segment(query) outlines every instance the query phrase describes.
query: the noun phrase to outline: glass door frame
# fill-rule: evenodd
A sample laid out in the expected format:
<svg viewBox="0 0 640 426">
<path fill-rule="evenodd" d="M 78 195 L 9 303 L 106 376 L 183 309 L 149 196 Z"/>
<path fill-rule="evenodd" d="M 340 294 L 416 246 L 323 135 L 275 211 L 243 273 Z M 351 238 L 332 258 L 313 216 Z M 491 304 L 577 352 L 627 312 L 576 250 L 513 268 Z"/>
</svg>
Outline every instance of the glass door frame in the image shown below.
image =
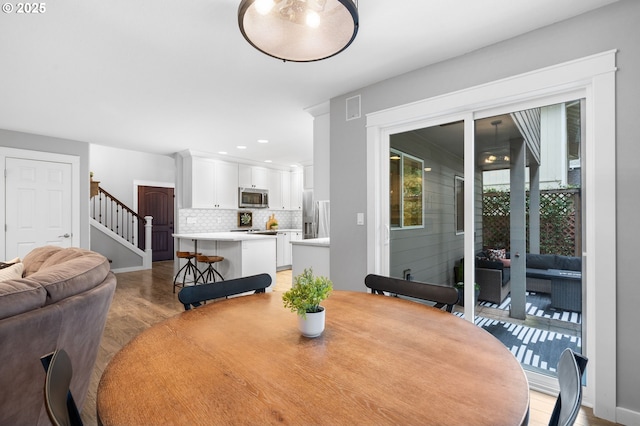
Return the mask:
<svg viewBox="0 0 640 426">
<path fill-rule="evenodd" d="M 585 262 L 586 316 L 584 347 L 590 360 L 587 370 L 589 381 L 585 389 L 584 402 L 594 407 L 596 416 L 615 421 L 616 393 L 616 362 L 616 305 L 615 140 L 615 50 L 583 58 L 398 107 L 367 114 L 367 212 L 369 218 L 367 232 L 368 243 L 367 262 L 368 272 L 386 275 L 389 271 L 389 231 L 388 167 L 389 137 L 393 134 L 464 119 L 465 163 L 465 229 L 475 229 L 474 204 L 475 159 L 474 120 L 503 113 L 552 104 L 572 99 L 584 98 L 586 107 L 586 137 L 583 145 L 586 169 L 584 186 L 589 204 L 585 212 L 583 258 Z M 464 240 L 465 274 L 465 282 L 474 282 L 474 232 L 465 232 Z M 537 373 L 526 372 L 532 388 L 546 392 L 557 392 L 557 380 Z M 465 297 L 465 314 L 465 318 L 474 318 L 473 287 L 468 285 Z"/>
</svg>

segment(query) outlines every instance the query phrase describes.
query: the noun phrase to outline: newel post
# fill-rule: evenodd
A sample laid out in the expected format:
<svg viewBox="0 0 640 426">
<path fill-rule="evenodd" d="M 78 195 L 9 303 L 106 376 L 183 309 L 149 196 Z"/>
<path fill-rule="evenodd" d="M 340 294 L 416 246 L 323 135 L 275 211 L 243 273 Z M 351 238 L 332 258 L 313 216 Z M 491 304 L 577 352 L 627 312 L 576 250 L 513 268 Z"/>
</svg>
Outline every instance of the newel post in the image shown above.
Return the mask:
<svg viewBox="0 0 640 426">
<path fill-rule="evenodd" d="M 153 216 L 145 216 L 145 251 L 146 255 L 143 263 L 146 269 L 151 268 L 152 256 L 152 224 Z"/>
</svg>

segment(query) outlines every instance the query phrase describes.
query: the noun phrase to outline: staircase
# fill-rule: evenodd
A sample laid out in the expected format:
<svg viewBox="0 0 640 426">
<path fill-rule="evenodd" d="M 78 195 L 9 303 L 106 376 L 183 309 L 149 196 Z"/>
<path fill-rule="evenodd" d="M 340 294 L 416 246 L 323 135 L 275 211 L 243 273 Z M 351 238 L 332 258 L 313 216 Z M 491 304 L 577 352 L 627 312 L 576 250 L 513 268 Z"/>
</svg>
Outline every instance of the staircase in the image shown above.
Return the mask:
<svg viewBox="0 0 640 426">
<path fill-rule="evenodd" d="M 113 272 L 127 272 L 146 269 L 151 269 L 152 259 L 151 237 L 152 233 L 152 216 L 142 217 L 111 194 L 99 186 L 98 182 L 92 181 L 91 186 L 90 216 L 91 234 L 91 249 L 102 254 L 110 260 Z"/>
</svg>

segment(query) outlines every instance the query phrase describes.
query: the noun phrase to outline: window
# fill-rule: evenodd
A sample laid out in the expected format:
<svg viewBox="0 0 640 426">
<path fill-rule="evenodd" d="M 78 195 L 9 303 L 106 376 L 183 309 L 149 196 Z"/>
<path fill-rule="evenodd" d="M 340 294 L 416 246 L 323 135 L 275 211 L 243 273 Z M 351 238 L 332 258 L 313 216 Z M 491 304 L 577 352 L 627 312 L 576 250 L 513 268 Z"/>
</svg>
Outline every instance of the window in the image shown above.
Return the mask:
<svg viewBox="0 0 640 426">
<path fill-rule="evenodd" d="M 390 150 L 390 223 L 392 228 L 414 228 L 423 226 L 423 188 L 424 164 L 422 160 L 396 150 Z"/>
</svg>

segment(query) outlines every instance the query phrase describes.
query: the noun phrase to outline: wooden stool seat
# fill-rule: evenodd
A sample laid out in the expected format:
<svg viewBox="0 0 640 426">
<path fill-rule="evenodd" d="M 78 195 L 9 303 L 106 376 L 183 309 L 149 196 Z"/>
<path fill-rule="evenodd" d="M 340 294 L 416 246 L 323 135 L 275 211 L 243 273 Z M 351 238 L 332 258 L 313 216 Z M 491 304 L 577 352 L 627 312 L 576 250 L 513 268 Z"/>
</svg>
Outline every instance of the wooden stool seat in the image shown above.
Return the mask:
<svg viewBox="0 0 640 426">
<path fill-rule="evenodd" d="M 199 254 L 195 257 L 197 262 L 206 263 L 208 264 L 207 268 L 201 272 L 196 282 L 207 283 L 212 282 L 216 282 L 216 275 L 222 280 L 224 280 L 223 276 L 213 267 L 213 264 L 224 261 L 224 257 L 215 255 L 205 255 Z"/>
<path fill-rule="evenodd" d="M 190 274 L 193 278 L 193 283 L 196 284 L 199 272 L 196 266 L 191 260 L 202 253 L 198 253 L 186 251 L 176 251 L 176 257 L 179 259 L 187 259 L 186 264 L 177 272 L 173 282 L 173 293 L 175 293 L 176 287 L 184 287 L 186 280 L 187 275 Z M 177 281 L 181 273 L 183 273 L 182 281 L 180 282 Z"/>
<path fill-rule="evenodd" d="M 191 259 L 200 253 L 189 252 L 187 251 L 177 251 L 176 253 L 176 257 L 184 259 Z"/>
<path fill-rule="evenodd" d="M 213 256 L 198 254 L 196 257 L 197 262 L 206 263 L 213 263 L 220 262 L 224 260 L 224 257 L 220 256 L 217 256 L 213 255 Z"/>
</svg>

